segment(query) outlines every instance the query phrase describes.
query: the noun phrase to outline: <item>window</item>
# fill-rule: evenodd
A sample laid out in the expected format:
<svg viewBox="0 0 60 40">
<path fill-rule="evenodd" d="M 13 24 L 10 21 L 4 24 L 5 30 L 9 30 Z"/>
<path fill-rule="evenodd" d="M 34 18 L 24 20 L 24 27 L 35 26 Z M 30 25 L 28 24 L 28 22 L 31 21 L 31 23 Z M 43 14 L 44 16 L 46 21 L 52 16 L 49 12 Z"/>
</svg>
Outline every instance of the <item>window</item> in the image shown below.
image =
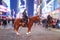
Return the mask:
<svg viewBox="0 0 60 40">
<path fill-rule="evenodd" d="M 0 5 L 2 5 L 2 0 L 0 0 Z"/>
<path fill-rule="evenodd" d="M 52 0 L 47 0 L 46 2 L 47 4 Z"/>
</svg>

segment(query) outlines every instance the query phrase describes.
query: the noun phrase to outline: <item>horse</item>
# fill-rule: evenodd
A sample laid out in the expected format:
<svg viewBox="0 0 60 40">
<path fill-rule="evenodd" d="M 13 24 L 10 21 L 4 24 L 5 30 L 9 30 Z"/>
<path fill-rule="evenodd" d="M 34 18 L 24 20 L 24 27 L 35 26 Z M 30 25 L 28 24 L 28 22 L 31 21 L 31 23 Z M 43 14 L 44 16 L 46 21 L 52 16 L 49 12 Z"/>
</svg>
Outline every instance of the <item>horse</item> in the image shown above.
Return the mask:
<svg viewBox="0 0 60 40">
<path fill-rule="evenodd" d="M 37 21 L 40 25 L 40 16 L 38 14 L 37 16 L 33 16 L 28 18 L 28 21 L 27 26 L 28 30 L 27 34 L 31 33 L 31 29 L 34 22 Z M 21 22 L 21 19 L 19 18 L 17 19 L 15 19 L 14 24 L 14 30 L 15 30 L 17 35 L 19 35 L 19 32 L 18 31 L 20 26 L 24 27 L 26 24 L 27 23 Z"/>
</svg>

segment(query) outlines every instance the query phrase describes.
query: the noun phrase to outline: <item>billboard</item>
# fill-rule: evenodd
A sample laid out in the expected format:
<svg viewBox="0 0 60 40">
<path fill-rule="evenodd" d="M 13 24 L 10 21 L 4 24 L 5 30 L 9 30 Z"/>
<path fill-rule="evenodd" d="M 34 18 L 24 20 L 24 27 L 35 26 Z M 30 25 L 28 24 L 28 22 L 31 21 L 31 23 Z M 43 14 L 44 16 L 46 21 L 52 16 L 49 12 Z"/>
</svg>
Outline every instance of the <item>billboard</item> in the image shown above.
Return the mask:
<svg viewBox="0 0 60 40">
<path fill-rule="evenodd" d="M 2 0 L 2 4 L 6 7 L 7 7 L 7 8 L 10 12 L 10 0 Z"/>
<path fill-rule="evenodd" d="M 26 0 L 19 0 L 18 3 L 18 12 L 21 12 L 22 13 L 26 7 Z"/>
<path fill-rule="evenodd" d="M 1 16 L 7 16 L 8 13 L 6 12 L 10 12 L 10 0 L 2 0 L 2 5 L 0 5 L 0 12 L 2 12 L 2 15 L 0 15 Z"/>
</svg>

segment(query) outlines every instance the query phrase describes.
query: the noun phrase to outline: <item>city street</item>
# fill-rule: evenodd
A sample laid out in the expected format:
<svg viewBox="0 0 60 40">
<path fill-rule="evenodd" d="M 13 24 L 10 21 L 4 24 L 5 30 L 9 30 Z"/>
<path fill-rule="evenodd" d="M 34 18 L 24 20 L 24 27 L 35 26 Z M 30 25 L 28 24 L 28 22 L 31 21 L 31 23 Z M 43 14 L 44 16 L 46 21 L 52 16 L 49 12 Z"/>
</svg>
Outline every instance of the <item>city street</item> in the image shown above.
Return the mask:
<svg viewBox="0 0 60 40">
<path fill-rule="evenodd" d="M 60 15 L 60 0 L 0 0 L 0 40 L 60 40 L 60 17 L 59 19 Z M 32 23 L 38 23 L 36 22 L 41 22 L 41 25 L 35 24 Z M 22 27 L 18 28 L 20 27 L 18 26 L 28 26 L 29 28 L 28 30 L 27 27 Z M 18 33 L 16 35 L 16 32 L 14 31 L 17 31 L 18 30 L 19 34 L 21 35 L 17 35 Z M 31 34 L 29 31 L 29 34 L 26 32 L 30 30 L 30 27 L 31 29 Z M 51 26 L 49 27 L 47 28 L 49 29 L 43 28 L 46 26 Z M 42 27 L 43 24 L 44 27 Z M 16 30 L 13 29 L 15 28 Z M 19 30 L 17 29 L 20 28 L 19 29 Z M 26 24 L 28 25 L 25 25 Z M 32 29 L 31 27 L 32 26 Z M 51 28 L 52 27 L 54 28 Z"/>
<path fill-rule="evenodd" d="M 60 40 L 60 32 L 51 30 L 51 31 L 46 29 L 46 30 L 40 25 L 33 25 L 31 32 L 29 35 L 26 34 L 27 30 L 27 28 L 24 28 L 20 27 L 19 31 L 20 35 L 19 36 L 15 34 L 15 33 L 11 24 L 8 24 L 4 30 L 3 26 L 1 27 L 0 25 L 0 40 Z"/>
</svg>

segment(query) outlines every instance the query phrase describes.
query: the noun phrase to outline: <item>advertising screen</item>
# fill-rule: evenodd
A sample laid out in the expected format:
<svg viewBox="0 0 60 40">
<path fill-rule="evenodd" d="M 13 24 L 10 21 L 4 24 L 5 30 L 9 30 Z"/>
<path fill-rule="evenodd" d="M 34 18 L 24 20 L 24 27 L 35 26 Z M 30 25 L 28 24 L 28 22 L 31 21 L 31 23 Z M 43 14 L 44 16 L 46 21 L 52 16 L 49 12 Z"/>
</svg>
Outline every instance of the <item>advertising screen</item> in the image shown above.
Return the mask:
<svg viewBox="0 0 60 40">
<path fill-rule="evenodd" d="M 2 15 L 0 15 L 1 16 L 7 16 L 8 12 L 7 14 L 8 10 L 10 13 L 10 0 L 2 0 L 2 5 L 0 5 L 0 10 L 2 13 Z"/>
</svg>

